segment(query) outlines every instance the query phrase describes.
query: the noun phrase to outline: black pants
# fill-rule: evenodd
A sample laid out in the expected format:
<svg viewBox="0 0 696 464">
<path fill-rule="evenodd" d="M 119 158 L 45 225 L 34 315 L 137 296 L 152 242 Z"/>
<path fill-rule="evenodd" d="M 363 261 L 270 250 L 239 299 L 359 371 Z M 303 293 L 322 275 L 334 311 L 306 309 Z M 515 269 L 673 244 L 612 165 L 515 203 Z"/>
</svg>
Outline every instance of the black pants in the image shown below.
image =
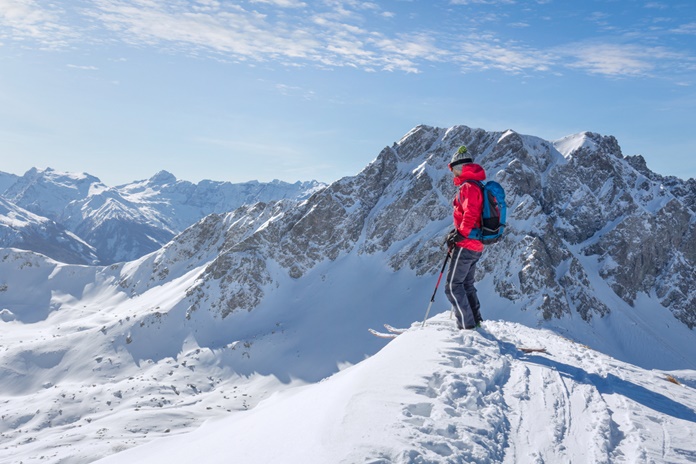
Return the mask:
<svg viewBox="0 0 696 464">
<path fill-rule="evenodd" d="M 458 328 L 473 329 L 476 324 L 482 320 L 480 313 L 480 305 L 474 283 L 476 265 L 482 254 L 465 248 L 455 247 L 452 256 L 448 272 L 445 290 L 446 295 L 453 306 L 457 321 Z"/>
</svg>

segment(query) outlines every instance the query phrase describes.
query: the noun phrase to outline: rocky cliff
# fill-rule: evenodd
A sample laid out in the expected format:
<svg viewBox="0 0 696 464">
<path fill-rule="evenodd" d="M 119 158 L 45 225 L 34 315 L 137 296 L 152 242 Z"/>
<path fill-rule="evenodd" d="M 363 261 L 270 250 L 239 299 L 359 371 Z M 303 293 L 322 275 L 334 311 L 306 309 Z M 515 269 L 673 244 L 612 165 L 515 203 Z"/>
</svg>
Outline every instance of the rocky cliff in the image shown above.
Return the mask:
<svg viewBox="0 0 696 464">
<path fill-rule="evenodd" d="M 418 276 L 435 272 L 444 254 L 440 241 L 451 225 L 451 199 L 455 193 L 447 166 L 450 155 L 461 144 L 467 145 L 476 162 L 505 187 L 508 197 L 508 231 L 505 240 L 487 248 L 477 278 L 491 277 L 497 294 L 548 319 L 576 314 L 586 321 L 609 314 L 613 308 L 598 296 L 598 287 L 607 285 L 623 300 L 633 305 L 639 293 L 655 297 L 689 328 L 696 326 L 696 297 L 694 213 L 694 181 L 662 177 L 650 171 L 639 159 L 624 157 L 615 137 L 583 132 L 552 142 L 510 131 L 492 132 L 460 126 L 444 129 L 419 125 L 391 147 L 387 147 L 357 176 L 341 179 L 299 205 L 286 208 L 280 203 L 258 204 L 253 210 L 239 211 L 218 256 L 204 272 L 196 289 L 191 290 L 193 307 L 201 307 L 202 289 L 214 284 L 221 289 L 212 305 L 224 317 L 237 310 L 251 311 L 263 299 L 264 287 L 274 280 L 269 269 L 278 266 L 295 280 L 324 260 L 332 261 L 346 255 L 383 255 L 392 270 L 412 269 Z"/>
</svg>

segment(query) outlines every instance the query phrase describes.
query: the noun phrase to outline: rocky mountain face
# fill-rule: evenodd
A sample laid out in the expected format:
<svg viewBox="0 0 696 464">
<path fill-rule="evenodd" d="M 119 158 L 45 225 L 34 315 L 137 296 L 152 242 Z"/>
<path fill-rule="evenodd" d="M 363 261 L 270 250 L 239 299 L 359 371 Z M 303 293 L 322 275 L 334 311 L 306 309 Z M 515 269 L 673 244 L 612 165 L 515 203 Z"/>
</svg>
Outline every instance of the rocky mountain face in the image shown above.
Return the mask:
<svg viewBox="0 0 696 464">
<path fill-rule="evenodd" d="M 506 240 L 487 248 L 476 278 L 490 278 L 498 295 L 527 309 L 538 310 L 541 318 L 548 319 L 577 314 L 586 321 L 609 314 L 612 306 L 597 296 L 599 286 L 607 286 L 624 301 L 633 305 L 640 294 L 655 297 L 689 328 L 696 326 L 696 277 L 693 272 L 696 259 L 695 213 L 696 181 L 661 176 L 650 171 L 641 157 L 624 157 L 615 138 L 592 133 L 577 134 L 552 142 L 510 131 L 494 133 L 459 125 L 448 129 L 419 126 L 386 149 L 358 175 L 342 179 L 325 188 L 317 183 L 228 184 L 205 181 L 195 184 L 178 180 L 164 171 L 149 180 L 108 189 L 94 177 L 33 170 L 16 180 L 4 193 L 17 204 L 62 224 L 93 246 L 102 262 L 124 261 L 160 247 L 189 224 L 215 212 L 189 228 L 160 254 L 153 273 L 166 276 L 174 261 L 190 259 L 198 253 L 201 260 L 210 260 L 194 287 L 187 290 L 190 312 L 206 306 L 224 318 L 237 310 L 252 311 L 263 299 L 265 290 L 278 279 L 278 272 L 297 280 L 320 263 L 348 255 L 383 255 L 392 270 L 410 269 L 418 275 L 433 274 L 443 258 L 442 238 L 451 225 L 451 199 L 456 192 L 446 167 L 452 152 L 465 143 L 489 176 L 505 186 L 509 208 Z M 174 258 L 166 251 L 173 248 L 180 250 Z"/>
<path fill-rule="evenodd" d="M 172 174 L 162 171 L 149 179 L 115 187 L 107 187 L 98 178 L 85 174 L 63 173 L 50 169 L 42 170 L 32 169 L 20 177 L 5 174 L 0 178 L 0 188 L 6 201 L 62 226 L 89 244 L 96 252 L 98 262 L 102 264 L 133 260 L 157 250 L 186 228 L 209 214 L 231 211 L 245 204 L 273 201 L 285 198 L 301 200 L 324 185 L 317 182 L 298 182 L 293 184 L 277 181 L 269 183 L 250 182 L 239 184 L 204 180 L 197 184 L 178 180 Z M 40 251 L 26 242 L 26 249 Z M 60 259 L 55 253 L 48 256 Z M 83 259 L 71 262 L 88 262 Z"/>
<path fill-rule="evenodd" d="M 144 224 L 172 234 L 188 220 L 193 223 L 162 247 L 135 260 L 101 266 L 69 265 L 26 250 L 0 249 L 0 326 L 0 390 L 7 393 L 0 427 L 6 444 L 0 455 L 35 459 L 37 443 L 54 443 L 52 455 L 87 462 L 156 437 L 197 426 L 205 419 L 251 408 L 272 393 L 302 382 L 316 382 L 381 350 L 384 340 L 367 333 L 385 322 L 403 327 L 421 319 L 446 252 L 441 241 L 452 226 L 451 202 L 456 192 L 447 165 L 454 150 L 464 143 L 489 176 L 505 186 L 509 208 L 505 239 L 487 247 L 476 273 L 484 318 L 539 326 L 587 346 L 588 360 L 600 351 L 648 369 L 693 369 L 696 352 L 693 329 L 696 324 L 694 182 L 652 174 L 640 157 L 624 157 L 615 138 L 586 132 L 552 142 L 510 131 L 493 132 L 461 126 L 446 128 L 419 126 L 382 152 L 361 172 L 323 187 L 311 188 L 279 200 L 278 192 L 293 186 L 251 184 L 240 190 L 214 183 L 184 184 L 166 173 L 126 186 L 110 189 L 93 178 L 52 172 L 14 179 L 8 191 L 16 201 L 43 213 L 40 217 L 4 199 L 0 212 L 12 233 L 33 217 L 39 228 L 64 221 L 72 231 L 94 219 L 89 231 L 115 220 L 108 233 L 118 238 L 118 224 Z M 440 289 L 431 314 L 446 312 L 449 307 Z M 247 204 L 226 210 L 240 196 Z"/>
<path fill-rule="evenodd" d="M 319 263 L 349 254 L 366 255 L 383 254 L 393 270 L 411 269 L 418 275 L 435 273 L 443 256 L 441 241 L 451 223 L 451 198 L 456 194 L 446 167 L 451 153 L 465 143 L 491 179 L 499 181 L 506 189 L 509 208 L 506 240 L 487 248 L 476 278 L 491 277 L 497 294 L 549 319 L 576 314 L 586 321 L 609 314 L 612 306 L 598 296 L 598 288 L 607 285 L 623 300 L 633 306 L 639 293 L 655 297 L 689 328 L 696 326 L 696 238 L 694 228 L 694 181 L 662 177 L 649 171 L 639 158 L 625 158 L 615 138 L 586 132 L 552 142 L 512 132 L 492 132 L 460 126 L 447 129 L 418 126 L 393 146 L 385 148 L 373 163 L 356 176 L 339 180 L 295 208 L 285 209 L 280 204 L 257 205 L 243 221 L 246 232 L 238 230 L 221 243 L 220 254 L 206 269 L 195 288 L 191 289 L 192 308 L 200 307 L 210 285 L 220 288 L 211 306 L 224 317 L 237 310 L 251 310 L 263 300 L 264 290 L 273 280 L 269 268 L 277 264 L 296 280 Z M 251 234 L 248 226 L 266 218 L 275 218 Z M 192 227 L 186 234 L 195 235 L 198 227 L 208 228 L 209 221 Z"/>
</svg>

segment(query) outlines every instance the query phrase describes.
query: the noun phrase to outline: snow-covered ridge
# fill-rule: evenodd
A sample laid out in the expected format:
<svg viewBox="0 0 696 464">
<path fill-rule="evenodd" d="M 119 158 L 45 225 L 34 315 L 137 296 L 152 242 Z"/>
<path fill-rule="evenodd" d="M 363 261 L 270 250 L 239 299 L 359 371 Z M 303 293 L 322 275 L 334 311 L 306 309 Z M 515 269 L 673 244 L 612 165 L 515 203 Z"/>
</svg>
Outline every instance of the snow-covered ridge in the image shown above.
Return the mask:
<svg viewBox="0 0 696 464">
<path fill-rule="evenodd" d="M 693 448 L 639 434 L 659 423 L 685 443 L 693 443 L 693 374 L 696 345 L 694 335 L 694 213 L 687 201 L 691 183 L 664 180 L 622 155 L 614 138 L 592 134 L 596 149 L 579 148 L 565 158 L 550 142 L 511 131 L 493 132 L 460 126 L 449 129 L 419 126 L 381 153 L 357 175 L 341 179 L 304 199 L 261 202 L 202 218 L 157 251 L 132 261 L 103 267 L 65 265 L 30 252 L 4 249 L 0 255 L 0 317 L 0 386 L 2 459 L 43 462 L 90 461 L 160 437 L 193 429 L 209 418 L 230 417 L 229 434 L 260 422 L 275 409 L 303 408 L 286 397 L 340 398 L 355 415 L 344 416 L 346 426 L 362 427 L 370 413 L 363 405 L 391 400 L 367 394 L 356 400 L 344 389 L 386 391 L 404 403 L 386 408 L 383 424 L 396 440 L 374 448 L 372 442 L 346 442 L 351 459 L 403 463 L 425 456 L 433 462 L 466 461 L 514 462 L 535 446 L 546 461 L 582 460 L 574 440 L 587 440 L 586 426 L 599 438 L 586 446 L 591 459 L 619 460 L 621 456 L 653 455 L 661 445 L 667 459 L 684 463 L 695 454 Z M 451 226 L 451 199 L 455 192 L 446 163 L 460 144 L 466 144 L 491 177 L 505 185 L 510 205 L 508 234 L 503 242 L 487 248 L 477 276 L 483 314 L 493 336 L 460 348 L 451 327 L 406 335 L 380 353 L 385 342 L 366 332 L 385 323 L 405 327 L 422 318 L 444 256 L 441 239 Z M 361 371 L 371 364 L 388 372 L 381 361 L 410 375 L 407 359 L 396 360 L 387 354 L 393 345 L 402 356 L 423 347 L 431 364 L 392 385 L 369 382 Z M 545 341 L 550 358 L 535 354 L 534 363 L 507 348 L 518 331 L 522 344 Z M 640 376 L 658 385 L 666 369 L 683 385 L 671 404 L 660 397 L 674 393 L 636 381 Z M 294 428 L 307 431 L 311 445 L 320 420 L 330 439 L 331 421 L 316 411 Z M 528 408 L 556 427 L 545 435 L 516 412 Z M 430 314 L 446 313 L 449 307 L 440 291 Z M 404 425 L 419 441 L 399 449 Z M 546 401 L 569 406 L 557 415 L 540 407 Z M 134 188 L 133 195 L 157 195 L 145 182 Z M 343 445 L 321 451 L 337 459 Z M 355 428 L 335 429 L 353 438 Z M 403 385 L 421 386 L 421 395 Z M 648 413 L 658 422 L 646 425 Z M 258 403 L 272 405 L 254 411 Z M 430 380 L 446 380 L 432 387 Z"/>
<path fill-rule="evenodd" d="M 447 318 L 439 315 L 423 330 L 419 324 L 399 337 L 374 356 L 318 384 L 292 389 L 265 400 L 250 412 L 236 414 L 208 423 L 186 437 L 167 437 L 97 462 L 104 464 L 159 462 L 186 464 L 191 462 L 228 463 L 231 457 L 245 463 L 295 462 L 310 463 L 369 462 L 392 463 L 429 462 L 508 463 L 531 462 L 691 462 L 696 453 L 696 376 L 692 371 L 675 374 L 680 386 L 670 382 L 664 373 L 647 371 L 616 360 L 547 331 L 531 329 L 515 323 L 487 322 L 482 332 L 458 332 Z M 519 348 L 545 350 L 527 354 Z"/>
<path fill-rule="evenodd" d="M 581 149 L 594 150 L 597 146 L 595 142 L 589 137 L 589 133 L 585 132 L 567 136 L 552 142 L 554 146 L 564 157 L 568 158 L 575 152 Z"/>
<path fill-rule="evenodd" d="M 95 264 L 97 260 L 96 250 L 80 238 L 62 226 L 47 218 L 36 215 L 7 201 L 0 197 L 0 246 L 9 247 L 15 247 L 34 250 L 56 258 L 64 262 L 80 264 Z"/>
<path fill-rule="evenodd" d="M 156 250 L 168 242 L 176 235 L 208 214 L 229 212 L 245 204 L 291 199 L 301 201 L 325 185 L 318 182 L 298 182 L 293 184 L 277 181 L 262 183 L 256 181 L 238 184 L 205 180 L 196 184 L 178 180 L 170 173 L 162 171 L 147 179 L 116 187 L 108 187 L 97 178 L 88 174 L 68 173 L 50 169 L 40 170 L 33 168 L 20 177 L 5 174 L 2 178 L 4 186 L 0 194 L 4 199 L 39 216 L 48 218 L 78 236 L 96 252 L 98 261 L 104 264 L 133 260 Z M 13 246 L 38 251 L 29 244 L 4 242 L 3 246 Z M 84 257 L 70 262 L 94 262 Z M 56 254 L 48 256 L 60 259 Z"/>
</svg>

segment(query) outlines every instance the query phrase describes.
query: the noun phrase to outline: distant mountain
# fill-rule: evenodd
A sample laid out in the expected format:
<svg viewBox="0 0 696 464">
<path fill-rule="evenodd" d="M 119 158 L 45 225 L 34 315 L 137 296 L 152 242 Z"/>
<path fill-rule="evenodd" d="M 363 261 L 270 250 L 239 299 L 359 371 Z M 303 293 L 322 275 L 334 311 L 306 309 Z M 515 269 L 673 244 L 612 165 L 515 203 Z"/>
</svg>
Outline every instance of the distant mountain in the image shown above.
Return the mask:
<svg viewBox="0 0 696 464">
<path fill-rule="evenodd" d="M 17 177 L 15 182 L 4 190 L 3 197 L 17 205 L 34 213 L 60 223 L 64 222 L 64 211 L 66 206 L 71 203 L 80 200 L 108 188 L 97 178 L 87 174 L 69 173 L 56 171 L 50 168 L 43 170 L 32 168 L 21 177 Z"/>
<path fill-rule="evenodd" d="M 13 174 L 5 173 L 0 171 L 0 196 L 6 189 L 17 181 L 19 177 Z"/>
<path fill-rule="evenodd" d="M 285 198 L 301 200 L 324 185 L 317 182 L 298 182 L 294 184 L 276 181 L 270 183 L 250 182 L 238 184 L 205 180 L 196 184 L 178 180 L 170 173 L 162 171 L 150 179 L 116 187 L 108 187 L 92 175 L 59 172 L 52 169 L 40 170 L 33 168 L 21 177 L 6 175 L 1 178 L 6 186 L 3 195 L 7 200 L 37 215 L 48 218 L 68 229 L 95 248 L 100 263 L 105 264 L 136 259 L 159 248 L 187 227 L 209 214 L 232 211 L 242 205 L 279 200 Z"/>
<path fill-rule="evenodd" d="M 95 264 L 97 260 L 96 252 L 92 247 L 60 225 L 49 219 L 36 215 L 5 200 L 0 197 L 0 247 L 26 249 L 38 252 L 62 262 L 72 264 Z"/>
<path fill-rule="evenodd" d="M 447 164 L 455 148 L 466 143 L 477 162 L 507 190 L 510 217 L 504 240 L 486 249 L 476 275 L 483 315 L 492 329 L 473 344 L 457 346 L 457 334 L 444 327 L 395 341 L 408 353 L 427 341 L 418 335 L 424 333 L 439 345 L 417 370 L 421 377 L 408 377 L 410 357 L 400 357 L 401 384 L 424 397 L 402 413 L 419 430 L 408 428 L 399 438 L 424 433 L 412 459 L 466 456 L 460 427 L 499 463 L 510 450 L 525 455 L 537 442 L 510 439 L 503 449 L 496 434 L 512 434 L 509 425 L 533 441 L 536 428 L 520 419 L 520 410 L 543 414 L 562 431 L 538 458 L 551 461 L 575 460 L 587 426 L 602 434 L 592 449 L 596 456 L 636 456 L 631 449 L 667 450 L 676 462 L 688 462 L 693 446 L 677 449 L 630 434 L 650 424 L 679 435 L 685 444 L 695 435 L 688 391 L 678 404 L 660 397 L 666 389 L 640 384 L 647 370 L 678 370 L 674 376 L 693 383 L 696 354 L 696 221 L 693 206 L 694 182 L 652 174 L 636 157 L 624 157 L 614 137 L 582 132 L 553 142 L 511 131 L 493 132 L 461 126 L 442 128 L 419 126 L 380 153 L 362 172 L 317 189 L 300 201 L 292 198 L 243 205 L 231 211 L 208 214 L 157 250 L 132 261 L 102 266 L 66 265 L 28 251 L 0 249 L 0 323 L 13 330 L 0 331 L 0 391 L 5 392 L 2 459 L 26 460 L 45 455 L 47 462 L 90 461 L 149 440 L 195 427 L 207 419 L 253 408 L 276 392 L 321 380 L 380 351 L 385 341 L 366 332 L 385 323 L 405 327 L 422 319 L 445 253 L 441 241 L 451 226 L 451 199 L 456 193 Z M 111 217 L 139 210 L 145 222 L 173 228 L 158 208 L 185 211 L 194 201 L 170 200 L 181 185 L 164 174 L 139 186 L 107 191 L 91 182 L 94 204 L 86 209 Z M 534 366 L 508 345 L 521 340 L 564 351 L 542 359 L 533 355 Z M 355 462 L 409 458 L 347 443 Z M 370 407 L 381 408 L 381 398 L 352 411 L 345 424 L 364 423 Z M 592 407 L 591 419 L 571 428 L 567 414 L 586 413 Z M 449 304 L 439 291 L 431 315 L 449 312 Z M 465 411 L 495 412 L 490 422 L 480 423 Z M 473 388 L 494 394 L 486 404 L 483 397 L 463 398 Z M 618 369 L 631 380 L 608 376 L 606 369 Z M 518 323 L 535 329 L 528 332 L 495 320 Z M 530 388 L 551 392 L 548 396 L 528 393 Z M 472 376 L 469 367 L 489 373 Z M 642 402 L 635 424 L 635 401 Z M 447 420 L 462 418 L 452 429 Z M 447 325 L 446 313 L 436 320 Z"/>
</svg>

